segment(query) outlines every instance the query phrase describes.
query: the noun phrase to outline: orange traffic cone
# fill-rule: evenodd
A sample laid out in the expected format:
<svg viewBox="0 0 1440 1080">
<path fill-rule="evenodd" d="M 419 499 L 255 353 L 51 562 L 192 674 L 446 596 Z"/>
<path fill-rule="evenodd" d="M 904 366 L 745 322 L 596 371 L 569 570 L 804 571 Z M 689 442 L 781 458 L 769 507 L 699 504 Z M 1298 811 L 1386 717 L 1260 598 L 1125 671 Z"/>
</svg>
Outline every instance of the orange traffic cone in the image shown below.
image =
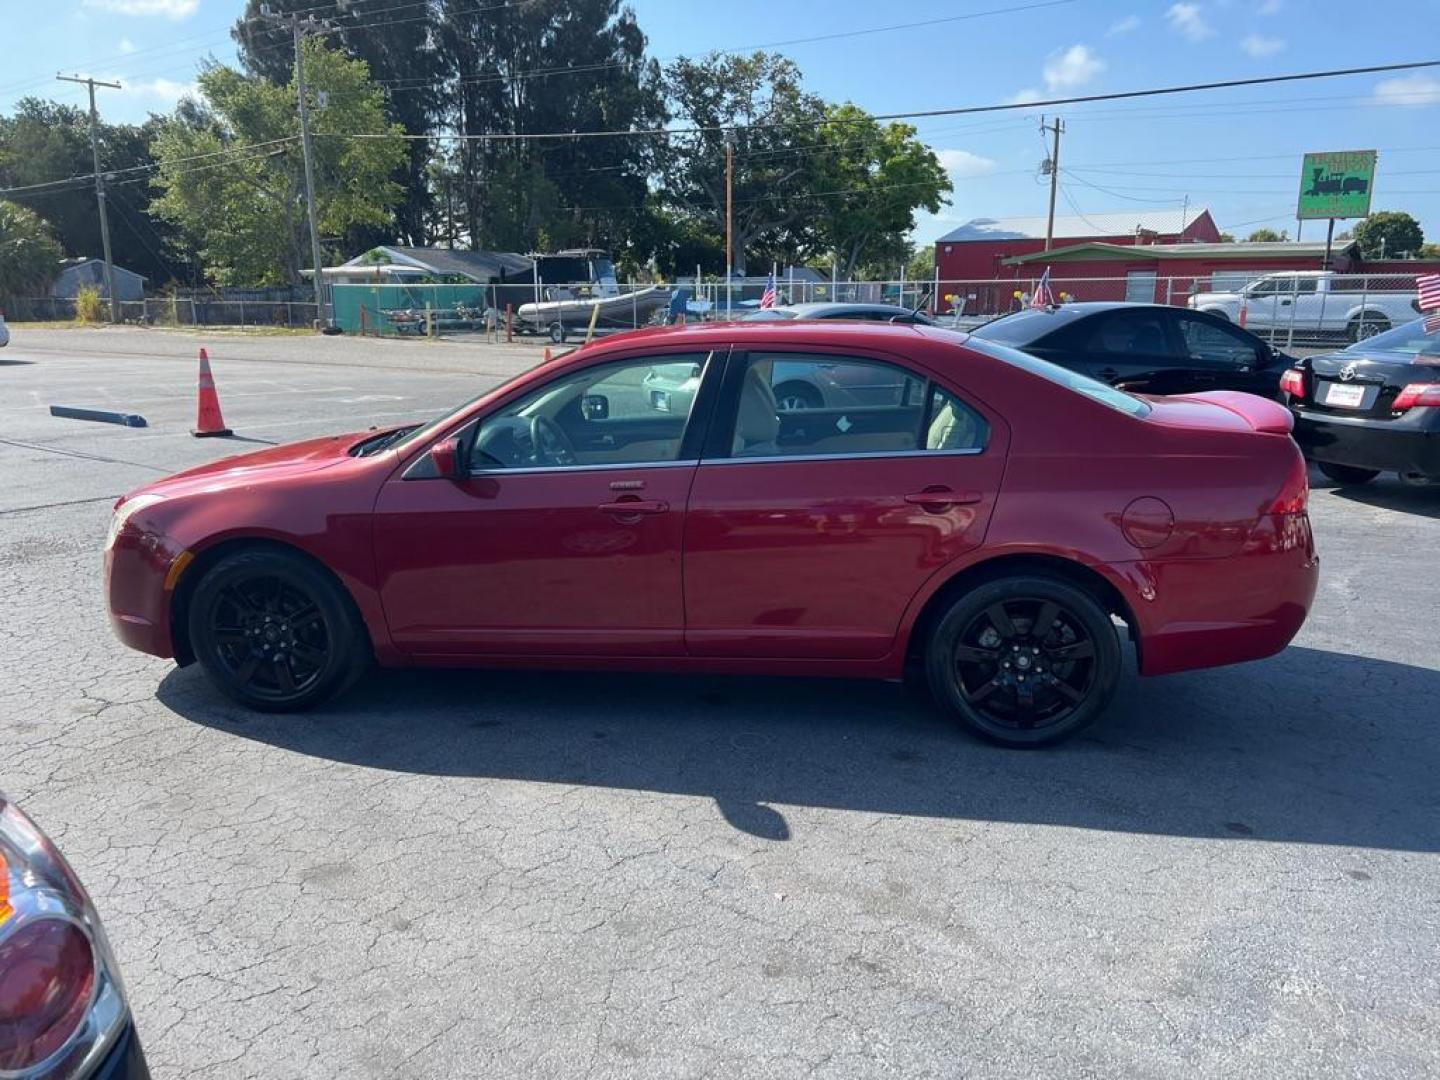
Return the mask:
<svg viewBox="0 0 1440 1080">
<path fill-rule="evenodd" d="M 197 414 L 196 427 L 192 429 L 192 436 L 199 437 L 229 436 L 234 433 L 225 426 L 211 370 L 207 350 L 202 347 L 199 351 L 199 368 Z"/>
<path fill-rule="evenodd" d="M 551 362 L 552 356 L 550 347 L 546 346 L 543 351 L 542 364 L 547 364 Z"/>
</svg>

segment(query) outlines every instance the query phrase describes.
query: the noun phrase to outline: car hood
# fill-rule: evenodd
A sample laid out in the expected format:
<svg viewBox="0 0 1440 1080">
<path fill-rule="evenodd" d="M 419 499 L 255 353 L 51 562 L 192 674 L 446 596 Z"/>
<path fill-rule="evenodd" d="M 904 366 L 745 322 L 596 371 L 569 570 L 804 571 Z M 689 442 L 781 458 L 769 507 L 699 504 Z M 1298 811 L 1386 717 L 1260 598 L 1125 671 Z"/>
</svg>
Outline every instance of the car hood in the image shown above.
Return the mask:
<svg viewBox="0 0 1440 1080">
<path fill-rule="evenodd" d="M 371 430 L 316 438 L 229 457 L 188 469 L 147 485 L 126 495 L 117 506 L 141 493 L 170 496 L 223 486 L 228 486 L 317 471 L 350 459 L 349 451 L 355 444 L 383 432 Z"/>
</svg>

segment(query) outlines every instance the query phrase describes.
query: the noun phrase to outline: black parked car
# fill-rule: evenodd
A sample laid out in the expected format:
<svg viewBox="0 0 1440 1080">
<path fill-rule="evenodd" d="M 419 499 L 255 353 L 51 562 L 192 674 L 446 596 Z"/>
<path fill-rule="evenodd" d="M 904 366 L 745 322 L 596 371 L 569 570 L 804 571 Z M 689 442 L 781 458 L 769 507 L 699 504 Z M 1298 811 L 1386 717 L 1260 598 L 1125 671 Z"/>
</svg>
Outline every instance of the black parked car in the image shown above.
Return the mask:
<svg viewBox="0 0 1440 1080">
<path fill-rule="evenodd" d="M 1403 480 L 1419 484 L 1440 482 L 1440 317 L 1432 316 L 1407 323 L 1338 351 L 1299 361 L 1282 375 L 1281 389 L 1296 419 L 1294 435 L 1301 448 L 1326 476 L 1342 484 L 1366 483 L 1383 471 L 1396 471 Z"/>
<path fill-rule="evenodd" d="M 1001 317 L 974 330 L 976 337 L 1007 345 L 1131 392 L 1163 395 L 1215 390 L 1236 390 L 1277 398 L 1279 376 L 1294 360 L 1243 329 L 1210 314 L 1162 305 L 1113 302 L 1079 302 L 1046 309 L 1026 309 Z"/>
</svg>

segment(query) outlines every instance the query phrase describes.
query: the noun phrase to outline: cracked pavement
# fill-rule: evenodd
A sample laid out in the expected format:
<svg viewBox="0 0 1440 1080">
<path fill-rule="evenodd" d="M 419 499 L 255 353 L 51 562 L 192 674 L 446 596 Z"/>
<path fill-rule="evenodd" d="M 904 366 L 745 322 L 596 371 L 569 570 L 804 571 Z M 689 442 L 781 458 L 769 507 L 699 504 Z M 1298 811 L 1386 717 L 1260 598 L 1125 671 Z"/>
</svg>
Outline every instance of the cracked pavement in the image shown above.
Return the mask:
<svg viewBox="0 0 1440 1080">
<path fill-rule="evenodd" d="M 156 1077 L 505 1077 L 1432 1076 L 1440 1072 L 1440 650 L 1434 636 L 1440 581 L 1422 569 L 1440 539 L 1440 492 L 1405 489 L 1392 480 L 1344 493 L 1318 482 L 1311 509 L 1324 562 L 1317 606 L 1295 647 L 1263 663 L 1126 684 L 1110 714 L 1084 738 L 1051 752 L 1007 753 L 972 741 L 899 686 L 799 680 L 437 671 L 373 674 L 339 702 L 300 718 L 254 715 L 217 696 L 199 673 L 124 650 L 110 635 L 99 590 L 101 548 L 112 498 L 153 476 L 249 447 L 191 437 L 197 336 L 149 331 L 28 331 L 21 326 L 0 361 L 0 783 L 60 844 L 94 896 L 115 948 Z M 289 439 L 437 412 L 538 359 L 537 348 L 290 338 L 207 338 L 227 422 L 247 438 Z M 49 418 L 51 402 L 143 412 L 152 426 L 133 430 Z"/>
</svg>

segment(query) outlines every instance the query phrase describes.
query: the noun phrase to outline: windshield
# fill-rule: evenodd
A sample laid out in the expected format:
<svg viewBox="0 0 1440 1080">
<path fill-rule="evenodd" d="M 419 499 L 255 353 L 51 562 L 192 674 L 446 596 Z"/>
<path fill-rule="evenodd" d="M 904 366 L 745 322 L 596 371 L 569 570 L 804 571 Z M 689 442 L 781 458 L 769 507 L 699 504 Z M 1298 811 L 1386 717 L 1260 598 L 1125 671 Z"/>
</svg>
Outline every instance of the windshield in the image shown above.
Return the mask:
<svg viewBox="0 0 1440 1080">
<path fill-rule="evenodd" d="M 1347 353 L 1385 351 L 1415 355 L 1440 356 L 1440 316 L 1431 316 L 1410 322 L 1351 345 L 1342 351 Z"/>
<path fill-rule="evenodd" d="M 1119 390 L 1107 384 L 1012 348 L 986 341 L 982 344 L 975 343 L 978 334 L 972 334 L 967 340 L 975 347 L 980 347 L 988 355 L 1007 362 L 1130 416 L 1145 417 L 1151 412 L 1151 406 L 1144 400 Z"/>
</svg>

